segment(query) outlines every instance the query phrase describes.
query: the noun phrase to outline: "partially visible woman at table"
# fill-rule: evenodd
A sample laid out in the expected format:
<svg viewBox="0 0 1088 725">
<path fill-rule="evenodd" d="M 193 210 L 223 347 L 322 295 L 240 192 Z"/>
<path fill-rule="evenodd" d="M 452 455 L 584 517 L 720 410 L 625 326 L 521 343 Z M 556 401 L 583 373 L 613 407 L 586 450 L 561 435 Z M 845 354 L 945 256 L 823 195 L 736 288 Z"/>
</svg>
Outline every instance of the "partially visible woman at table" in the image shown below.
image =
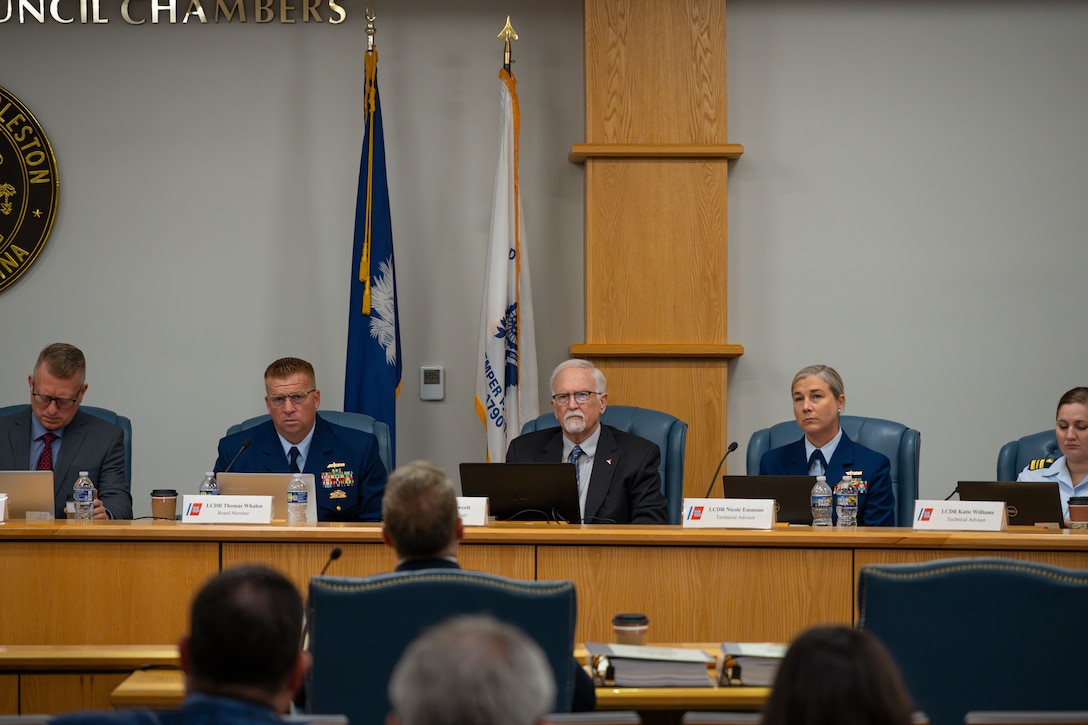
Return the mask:
<svg viewBox="0 0 1088 725">
<path fill-rule="evenodd" d="M 833 488 L 848 471 L 858 489 L 858 506 L 857 525 L 862 526 L 895 526 L 894 503 L 889 460 L 886 456 L 852 441 L 839 426 L 839 418 L 845 404 L 844 383 L 837 371 L 826 365 L 814 365 L 801 369 L 795 376 L 791 387 L 795 419 L 805 435 L 798 441 L 767 451 L 760 461 L 759 475 L 825 475 L 829 486 Z"/>
<path fill-rule="evenodd" d="M 1069 499 L 1074 496 L 1088 496 L 1088 387 L 1075 387 L 1064 394 L 1059 400 L 1056 414 L 1055 433 L 1061 456 L 1045 467 L 1039 467 L 1035 461 L 1018 474 L 1018 481 L 1057 482 L 1064 516 L 1068 523 L 1069 517 Z"/>
<path fill-rule="evenodd" d="M 791 645 L 779 669 L 764 710 L 761 725 L 910 725 L 914 708 L 897 667 L 884 646 L 871 633 L 840 626 L 813 628 L 800 635 Z"/>
</svg>

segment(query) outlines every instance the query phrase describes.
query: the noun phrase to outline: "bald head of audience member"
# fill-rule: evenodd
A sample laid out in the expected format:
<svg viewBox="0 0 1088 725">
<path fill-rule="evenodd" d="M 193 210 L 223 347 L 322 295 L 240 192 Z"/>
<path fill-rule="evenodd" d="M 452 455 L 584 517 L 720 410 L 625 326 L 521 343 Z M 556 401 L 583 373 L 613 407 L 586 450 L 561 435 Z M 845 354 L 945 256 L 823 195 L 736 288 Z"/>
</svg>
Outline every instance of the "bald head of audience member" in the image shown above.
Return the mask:
<svg viewBox="0 0 1088 725">
<path fill-rule="evenodd" d="M 262 566 L 243 566 L 225 570 L 204 584 L 192 602 L 190 632 L 180 640 L 181 663 L 186 675 L 186 692 L 232 698 L 265 705 L 279 713 L 287 712 L 293 696 L 300 686 L 310 663 L 310 653 L 300 651 L 300 635 L 303 624 L 303 604 L 299 592 L 291 582 L 278 572 Z"/>
<path fill-rule="evenodd" d="M 389 695 L 393 710 L 387 719 L 387 725 L 534 725 L 541 722 L 554 705 L 556 685 L 544 653 L 534 641 L 518 629 L 485 615 L 455 617 L 425 632 L 407 648 L 393 671 L 389 686 Z"/>
<path fill-rule="evenodd" d="M 441 558 L 456 558 L 458 543 L 463 537 L 463 525 L 458 513 L 456 494 L 452 482 L 443 470 L 430 461 L 415 461 L 400 466 L 389 476 L 382 503 L 383 539 L 396 551 L 398 558 L 404 561 Z"/>
</svg>

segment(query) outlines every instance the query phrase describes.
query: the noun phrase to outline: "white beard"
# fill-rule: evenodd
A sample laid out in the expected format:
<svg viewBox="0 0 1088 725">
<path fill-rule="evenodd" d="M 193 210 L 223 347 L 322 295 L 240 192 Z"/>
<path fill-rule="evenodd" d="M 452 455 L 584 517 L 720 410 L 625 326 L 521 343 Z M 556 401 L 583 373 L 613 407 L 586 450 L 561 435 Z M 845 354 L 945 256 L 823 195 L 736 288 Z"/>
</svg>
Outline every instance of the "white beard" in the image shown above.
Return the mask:
<svg viewBox="0 0 1088 725">
<path fill-rule="evenodd" d="M 563 427 L 564 431 L 570 434 L 575 434 L 582 433 L 585 429 L 585 417 L 579 412 L 571 412 L 566 415 L 563 420 Z"/>
</svg>

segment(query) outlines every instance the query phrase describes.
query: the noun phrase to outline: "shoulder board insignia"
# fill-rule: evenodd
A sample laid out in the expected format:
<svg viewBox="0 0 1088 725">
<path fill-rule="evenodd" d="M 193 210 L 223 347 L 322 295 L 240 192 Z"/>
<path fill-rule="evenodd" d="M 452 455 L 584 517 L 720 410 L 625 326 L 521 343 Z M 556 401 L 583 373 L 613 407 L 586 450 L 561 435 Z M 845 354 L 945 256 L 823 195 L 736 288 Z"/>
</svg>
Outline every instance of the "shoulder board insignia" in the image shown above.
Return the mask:
<svg viewBox="0 0 1088 725">
<path fill-rule="evenodd" d="M 1042 458 L 1031 460 L 1028 465 L 1029 470 L 1038 470 L 1046 468 L 1051 464 L 1052 464 L 1055 459 L 1051 458 Z"/>
</svg>

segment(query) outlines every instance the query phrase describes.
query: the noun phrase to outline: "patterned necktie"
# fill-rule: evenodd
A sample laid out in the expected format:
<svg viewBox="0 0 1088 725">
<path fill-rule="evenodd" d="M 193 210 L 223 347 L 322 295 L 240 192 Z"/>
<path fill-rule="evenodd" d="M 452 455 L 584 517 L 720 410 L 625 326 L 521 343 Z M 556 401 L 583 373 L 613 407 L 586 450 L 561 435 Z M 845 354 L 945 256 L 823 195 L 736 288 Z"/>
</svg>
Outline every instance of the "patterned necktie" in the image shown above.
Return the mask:
<svg viewBox="0 0 1088 725">
<path fill-rule="evenodd" d="M 826 472 L 826 461 L 821 450 L 817 449 L 813 453 L 809 460 L 809 471 L 810 475 L 824 475 Z"/>
<path fill-rule="evenodd" d="M 42 471 L 53 470 L 53 455 L 51 446 L 52 442 L 59 437 L 55 434 L 47 431 L 41 438 L 44 443 L 44 447 L 37 462 L 36 470 Z"/>
<path fill-rule="evenodd" d="M 292 473 L 300 473 L 300 469 L 298 463 L 298 459 L 300 455 L 298 447 L 292 446 L 288 453 L 290 469 Z"/>
<path fill-rule="evenodd" d="M 580 483 L 580 478 L 578 462 L 584 451 L 576 444 L 569 455 L 568 460 L 571 463 L 575 465 L 576 475 L 576 482 Z"/>
</svg>

